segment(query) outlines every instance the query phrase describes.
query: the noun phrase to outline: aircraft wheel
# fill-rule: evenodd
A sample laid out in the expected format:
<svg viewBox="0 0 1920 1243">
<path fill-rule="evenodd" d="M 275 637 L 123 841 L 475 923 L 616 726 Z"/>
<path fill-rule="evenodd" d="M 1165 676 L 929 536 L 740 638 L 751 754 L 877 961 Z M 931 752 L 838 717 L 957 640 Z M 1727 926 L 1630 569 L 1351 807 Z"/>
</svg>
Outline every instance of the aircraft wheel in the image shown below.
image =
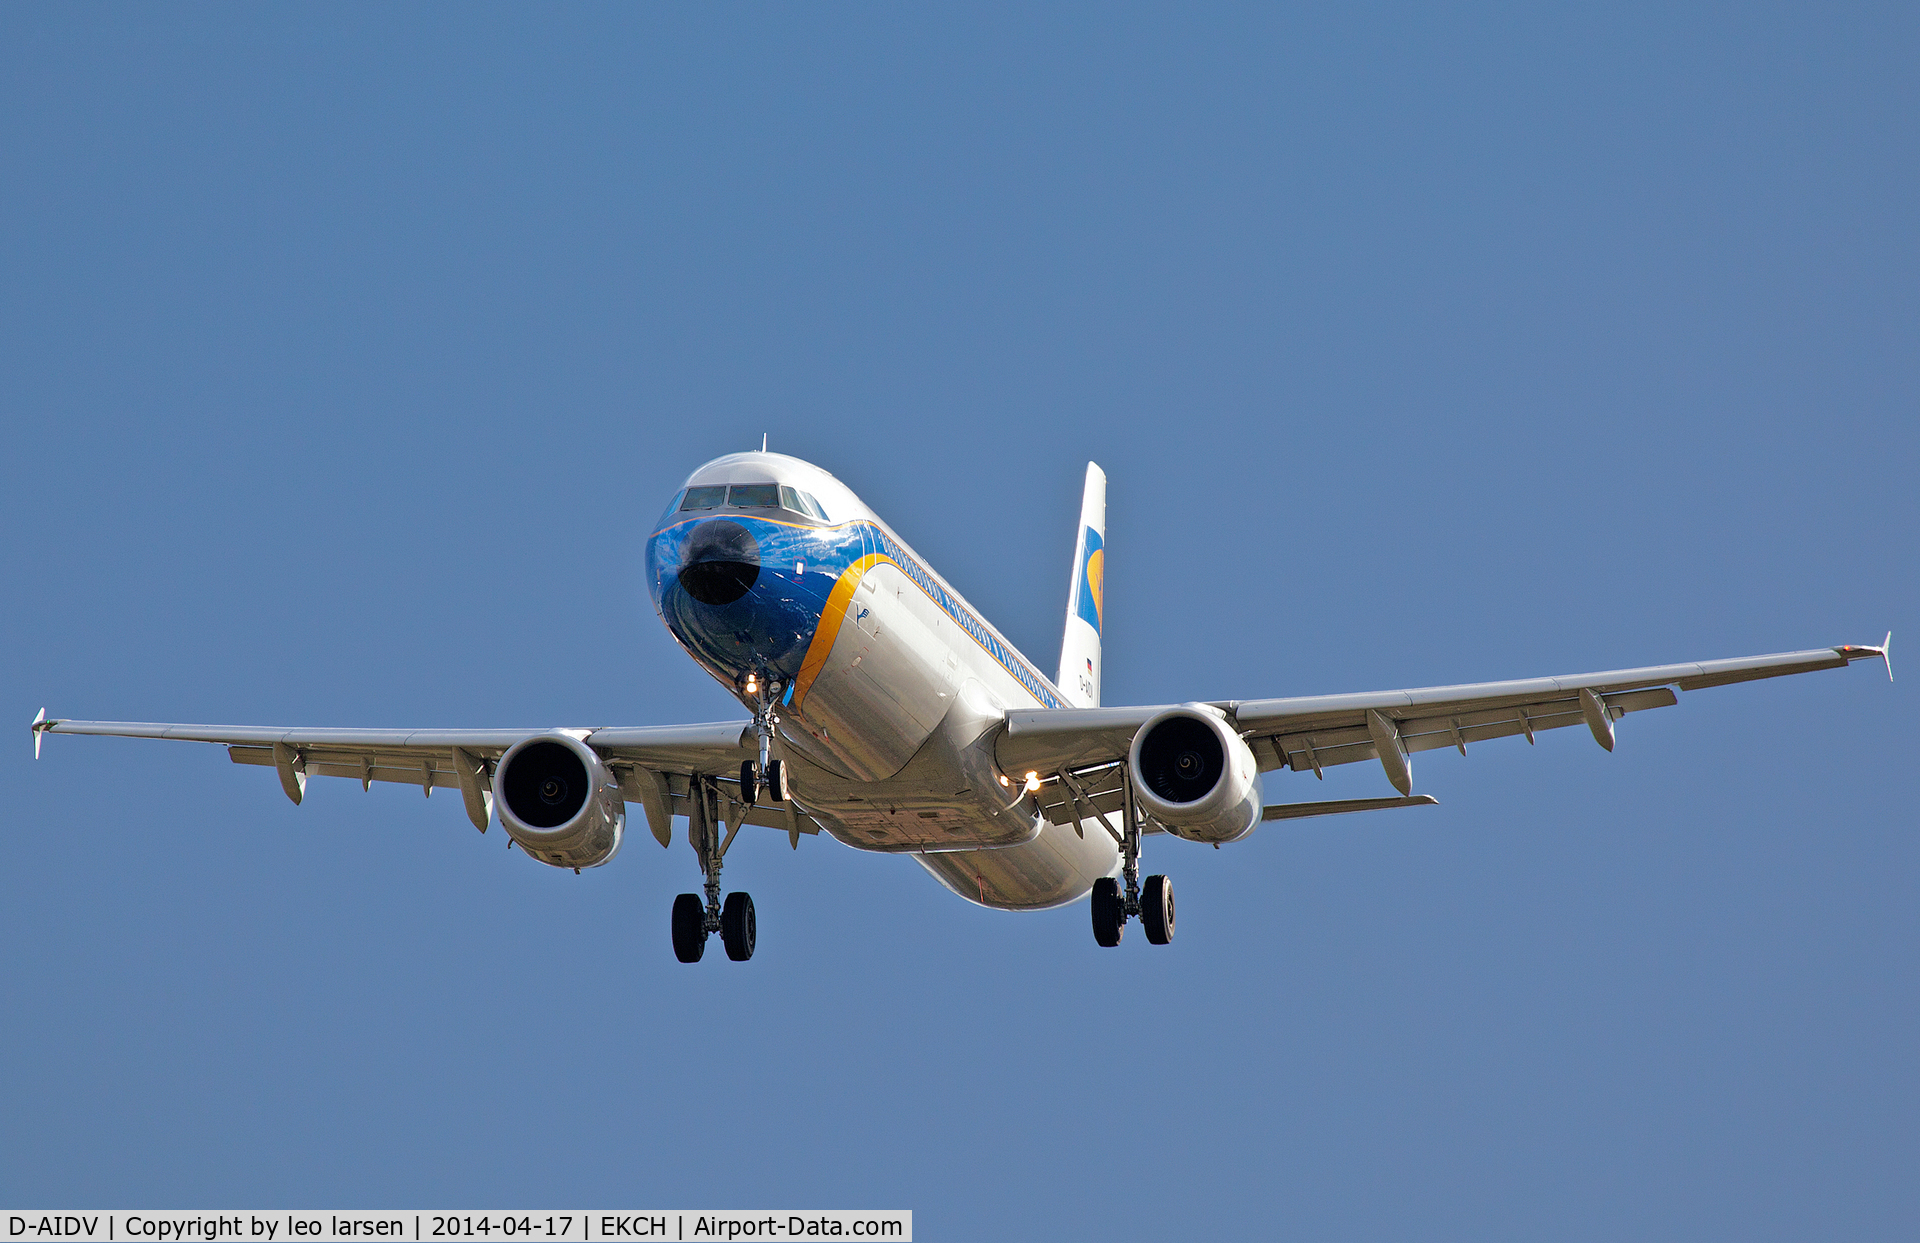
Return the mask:
<svg viewBox="0 0 1920 1243">
<path fill-rule="evenodd" d="M 1091 894 L 1092 925 L 1096 942 L 1103 947 L 1113 947 L 1119 944 L 1123 936 L 1125 919 L 1123 902 L 1118 881 L 1111 877 L 1105 877 L 1096 881 Z"/>
<path fill-rule="evenodd" d="M 723 905 L 721 919 L 721 932 L 726 953 L 732 961 L 747 961 L 753 956 L 756 940 L 756 924 L 754 908 L 751 898 L 746 892 L 736 891 L 728 895 Z"/>
<path fill-rule="evenodd" d="M 788 797 L 787 772 L 783 761 L 775 759 L 770 761 L 767 767 L 764 784 L 770 801 L 776 803 L 785 803 Z"/>
<path fill-rule="evenodd" d="M 1168 876 L 1156 874 L 1146 878 L 1141 892 L 1142 920 L 1147 938 L 1151 944 L 1164 945 L 1171 941 L 1175 927 L 1175 911 L 1173 890 Z"/>
<path fill-rule="evenodd" d="M 755 804 L 758 784 L 754 761 L 742 761 L 740 768 L 740 782 L 741 800 L 744 805 L 750 807 Z"/>
<path fill-rule="evenodd" d="M 698 962 L 702 958 L 706 939 L 704 903 L 697 894 L 680 894 L 673 903 L 671 924 L 673 947 L 677 959 L 684 963 Z"/>
</svg>

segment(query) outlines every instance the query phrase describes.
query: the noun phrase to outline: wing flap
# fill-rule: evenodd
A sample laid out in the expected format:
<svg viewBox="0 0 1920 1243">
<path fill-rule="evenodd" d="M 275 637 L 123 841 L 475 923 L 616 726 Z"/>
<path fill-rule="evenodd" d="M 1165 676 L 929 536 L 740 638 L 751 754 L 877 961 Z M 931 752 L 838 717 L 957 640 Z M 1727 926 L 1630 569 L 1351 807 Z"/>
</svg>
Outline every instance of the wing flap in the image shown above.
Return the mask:
<svg viewBox="0 0 1920 1243">
<path fill-rule="evenodd" d="M 1263 808 L 1262 821 L 1269 821 L 1428 805 L 1438 805 L 1437 799 L 1427 794 L 1407 797 L 1343 800 L 1269 805 Z"/>
<path fill-rule="evenodd" d="M 411 753 L 347 753 L 336 750 L 302 748 L 304 771 L 310 776 L 329 776 L 419 786 L 460 789 L 450 750 L 437 755 L 418 750 Z M 817 836 L 819 825 L 801 811 L 790 820 L 784 805 L 757 804 L 744 810 L 736 799 L 726 798 L 724 816 L 730 823 L 735 817 L 747 824 Z M 669 771 L 662 774 L 664 798 L 674 816 L 687 816 L 691 809 L 688 775 Z M 622 781 L 622 793 L 628 803 L 644 803 L 645 795 L 630 783 L 632 769 L 658 770 L 624 759 L 609 756 L 608 766 Z M 273 768 L 275 761 L 271 746 L 229 745 L 229 754 L 233 763 Z M 653 758 L 687 759 L 655 750 Z M 717 771 L 733 772 L 724 766 Z"/>
<path fill-rule="evenodd" d="M 1402 738 L 1409 753 L 1451 747 L 1548 730 L 1586 724 L 1577 697 L 1515 702 L 1506 706 L 1434 716 L 1413 717 L 1399 722 Z M 1378 758 L 1371 736 L 1364 725 L 1272 735 L 1270 739 L 1282 758 L 1280 765 L 1300 771 Z M 1615 720 L 1626 713 L 1677 704 L 1677 696 L 1669 687 L 1600 696 Z"/>
<path fill-rule="evenodd" d="M 1066 826 L 1087 821 L 1094 816 L 1111 816 L 1110 823 L 1118 827 L 1125 800 L 1123 768 L 1119 763 L 1109 763 L 1074 773 L 1075 792 L 1059 775 L 1059 770 L 1044 778 L 1034 796 L 1049 823 Z"/>
<path fill-rule="evenodd" d="M 300 753 L 307 776 L 323 776 L 455 789 L 460 789 L 450 749 L 435 753 L 423 748 L 410 753 L 352 753 L 335 750 L 301 748 Z M 238 746 L 229 745 L 228 750 L 233 763 L 273 767 L 275 763 L 272 747 Z"/>
</svg>

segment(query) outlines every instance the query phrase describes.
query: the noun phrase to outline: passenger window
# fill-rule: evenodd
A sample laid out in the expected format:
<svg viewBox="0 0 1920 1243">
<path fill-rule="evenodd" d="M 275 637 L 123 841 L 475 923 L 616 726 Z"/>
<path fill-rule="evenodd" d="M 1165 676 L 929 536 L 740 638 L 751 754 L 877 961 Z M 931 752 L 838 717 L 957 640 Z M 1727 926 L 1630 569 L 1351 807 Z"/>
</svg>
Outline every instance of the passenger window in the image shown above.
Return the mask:
<svg viewBox="0 0 1920 1243">
<path fill-rule="evenodd" d="M 769 483 L 733 485 L 729 491 L 729 504 L 735 507 L 761 507 L 772 508 L 780 506 L 779 485 Z"/>
<path fill-rule="evenodd" d="M 681 512 L 715 508 L 725 503 L 727 490 L 724 486 L 689 487 L 679 508 Z"/>
</svg>

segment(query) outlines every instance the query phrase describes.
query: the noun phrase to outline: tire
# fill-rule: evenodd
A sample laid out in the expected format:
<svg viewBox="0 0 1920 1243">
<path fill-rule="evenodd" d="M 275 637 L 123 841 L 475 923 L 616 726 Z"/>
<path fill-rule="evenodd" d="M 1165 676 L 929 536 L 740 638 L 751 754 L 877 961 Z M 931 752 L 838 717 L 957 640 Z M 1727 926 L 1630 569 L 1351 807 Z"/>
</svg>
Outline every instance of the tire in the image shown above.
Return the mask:
<svg viewBox="0 0 1920 1243">
<path fill-rule="evenodd" d="M 1173 890 L 1169 879 L 1164 875 L 1155 874 L 1146 878 L 1141 895 L 1142 921 L 1147 939 L 1154 945 L 1166 945 L 1172 940 L 1175 927 L 1175 911 Z"/>
<path fill-rule="evenodd" d="M 693 963 L 702 960 L 706 938 L 704 901 L 696 894 L 680 894 L 673 903 L 671 924 L 673 945 L 676 958 L 683 963 Z"/>
<path fill-rule="evenodd" d="M 1092 923 L 1095 940 L 1101 947 L 1113 947 L 1119 945 L 1124 932 L 1124 908 L 1118 881 L 1109 876 L 1096 881 L 1091 894 Z"/>
<path fill-rule="evenodd" d="M 756 941 L 756 922 L 753 904 L 749 894 L 741 890 L 728 894 L 723 905 L 721 919 L 721 933 L 727 956 L 734 961 L 746 961 L 752 958 Z"/>
<path fill-rule="evenodd" d="M 769 802 L 784 803 L 788 800 L 787 772 L 783 761 L 775 759 L 769 762 L 764 783 Z"/>
<path fill-rule="evenodd" d="M 749 808 L 755 804 L 758 784 L 754 763 L 750 761 L 742 761 L 740 768 L 740 780 L 741 802 Z"/>
</svg>

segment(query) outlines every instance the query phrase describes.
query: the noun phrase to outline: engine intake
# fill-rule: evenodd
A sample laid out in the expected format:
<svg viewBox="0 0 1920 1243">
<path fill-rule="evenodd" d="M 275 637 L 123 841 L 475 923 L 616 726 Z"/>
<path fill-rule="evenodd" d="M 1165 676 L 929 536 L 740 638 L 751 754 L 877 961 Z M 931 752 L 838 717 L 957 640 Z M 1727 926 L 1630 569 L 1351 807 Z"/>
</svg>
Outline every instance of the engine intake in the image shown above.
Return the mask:
<svg viewBox="0 0 1920 1243">
<path fill-rule="evenodd" d="M 1241 839 L 1260 822 L 1262 793 L 1257 761 L 1249 748 L 1218 711 L 1200 703 L 1163 710 L 1139 728 L 1129 750 L 1128 763 L 1137 801 L 1174 835 L 1193 841 L 1220 843 Z"/>
<path fill-rule="evenodd" d="M 506 832 L 529 856 L 554 866 L 578 869 L 602 865 L 617 853 L 624 833 L 625 805 L 618 783 L 593 750 L 571 735 L 552 733 L 526 738 L 509 749 L 499 762 L 494 780 L 501 822 Z"/>
</svg>

